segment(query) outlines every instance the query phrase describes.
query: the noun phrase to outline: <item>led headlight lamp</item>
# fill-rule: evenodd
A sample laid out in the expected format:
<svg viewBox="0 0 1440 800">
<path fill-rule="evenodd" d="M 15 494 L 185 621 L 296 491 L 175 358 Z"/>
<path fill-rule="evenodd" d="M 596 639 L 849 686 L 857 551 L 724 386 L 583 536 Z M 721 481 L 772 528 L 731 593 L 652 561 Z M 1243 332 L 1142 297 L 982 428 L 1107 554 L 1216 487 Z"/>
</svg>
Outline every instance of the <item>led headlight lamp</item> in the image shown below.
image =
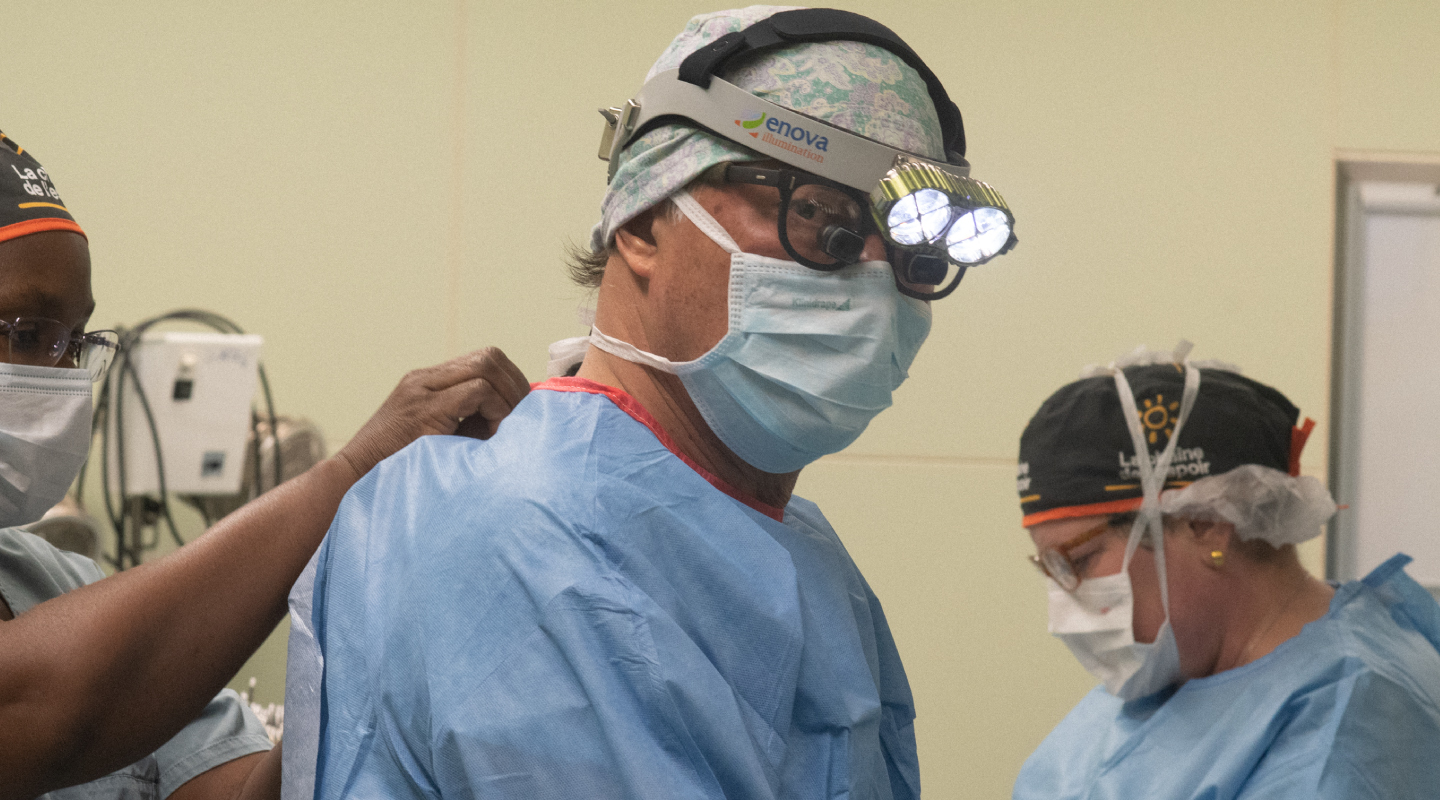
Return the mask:
<svg viewBox="0 0 1440 800">
<path fill-rule="evenodd" d="M 912 258 L 926 262 L 910 268 L 919 282 L 930 283 L 927 277 L 943 269 L 945 260 L 967 267 L 983 263 L 1011 249 L 1017 241 L 1013 232 L 1014 218 L 1003 198 L 988 184 L 940 168 L 933 164 L 901 155 L 871 193 L 871 211 L 881 232 L 890 243 L 913 252 Z"/>
<path fill-rule="evenodd" d="M 999 193 L 983 182 L 970 178 L 961 115 L 937 78 L 902 40 L 887 28 L 861 15 L 830 9 L 803 9 L 778 13 L 739 32 L 730 33 L 688 56 L 679 68 L 657 74 L 622 106 L 600 110 L 607 121 L 598 156 L 609 163 L 609 178 L 613 178 L 621 151 L 634 139 L 657 126 L 682 119 L 770 158 L 866 194 L 876 227 L 890 247 L 902 290 L 909 284 L 933 287 L 919 296 L 935 299 L 954 290 L 965 270 L 1009 251 L 1016 243 L 1013 214 Z M 883 144 L 760 98 L 718 77 L 727 62 L 741 54 L 779 46 L 837 40 L 859 41 L 887 49 L 917 71 L 925 81 L 941 123 L 947 161 L 941 162 Z"/>
</svg>

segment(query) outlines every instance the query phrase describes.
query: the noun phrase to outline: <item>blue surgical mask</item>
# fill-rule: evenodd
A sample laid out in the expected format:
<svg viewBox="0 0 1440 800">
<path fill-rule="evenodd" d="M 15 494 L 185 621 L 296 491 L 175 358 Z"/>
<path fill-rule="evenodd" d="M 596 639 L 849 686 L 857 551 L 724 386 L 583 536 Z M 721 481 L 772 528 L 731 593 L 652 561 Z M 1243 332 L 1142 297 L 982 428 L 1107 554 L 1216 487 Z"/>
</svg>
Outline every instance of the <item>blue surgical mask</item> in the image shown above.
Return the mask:
<svg viewBox="0 0 1440 800">
<path fill-rule="evenodd" d="M 769 473 L 790 473 L 855 441 L 876 414 L 892 404 L 892 393 L 907 378 L 909 367 L 930 330 L 931 316 L 928 303 L 899 294 L 888 262 L 864 262 L 833 272 L 816 271 L 794 262 L 741 252 L 733 238 L 686 192 L 671 197 L 684 214 L 731 256 L 728 332 L 712 349 L 694 361 L 673 362 L 591 329 L 590 344 L 621 358 L 677 375 L 711 429 L 731 451 L 756 468 Z"/>
</svg>

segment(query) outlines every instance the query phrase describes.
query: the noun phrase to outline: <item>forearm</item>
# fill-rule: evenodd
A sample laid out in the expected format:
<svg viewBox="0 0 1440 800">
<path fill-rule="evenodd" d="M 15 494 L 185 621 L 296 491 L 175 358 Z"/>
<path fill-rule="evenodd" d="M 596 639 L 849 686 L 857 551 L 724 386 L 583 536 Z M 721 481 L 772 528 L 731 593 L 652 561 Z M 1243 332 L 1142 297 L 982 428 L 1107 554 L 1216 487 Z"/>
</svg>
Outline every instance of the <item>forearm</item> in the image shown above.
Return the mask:
<svg viewBox="0 0 1440 800">
<path fill-rule="evenodd" d="M 287 592 L 322 539 L 343 496 L 359 475 L 346 460 L 332 458 L 238 510 L 185 548 L 165 558 L 51 600 L 0 627 L 0 769 L 0 798 L 29 797 L 47 789 L 96 778 L 146 755 L 197 715 L 285 615 Z"/>
</svg>

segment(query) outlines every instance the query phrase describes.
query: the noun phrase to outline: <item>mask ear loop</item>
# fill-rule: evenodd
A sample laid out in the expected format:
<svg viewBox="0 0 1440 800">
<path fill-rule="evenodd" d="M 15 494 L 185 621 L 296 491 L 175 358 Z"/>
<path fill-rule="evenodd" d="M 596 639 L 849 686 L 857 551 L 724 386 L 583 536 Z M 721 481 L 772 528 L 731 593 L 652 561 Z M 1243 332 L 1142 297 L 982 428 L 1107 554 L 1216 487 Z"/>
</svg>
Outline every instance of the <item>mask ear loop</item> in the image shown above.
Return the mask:
<svg viewBox="0 0 1440 800">
<path fill-rule="evenodd" d="M 591 331 L 587 339 L 588 343 L 603 351 L 627 361 L 655 368 L 666 373 L 675 374 L 679 365 L 692 362 L 674 362 L 667 358 L 644 351 L 629 343 L 605 334 L 596 326 L 592 326 Z"/>
<path fill-rule="evenodd" d="M 733 238 L 687 191 L 683 189 L 671 195 L 670 199 L 683 214 L 725 252 L 734 255 L 742 252 Z"/>
<path fill-rule="evenodd" d="M 694 362 L 678 362 L 641 350 L 633 345 L 605 334 L 595 325 L 592 311 L 590 322 L 591 331 L 587 341 L 599 349 L 628 361 L 652 367 L 666 373 L 675 374 L 679 366 Z M 728 233 L 687 191 L 682 189 L 669 198 L 684 215 L 723 250 L 733 255 L 741 252 L 738 245 Z"/>
<path fill-rule="evenodd" d="M 1164 558 L 1163 524 L 1159 508 L 1159 496 L 1164 486 L 1183 426 L 1193 407 L 1200 383 L 1200 371 L 1191 365 L 1186 357 L 1184 361 L 1185 379 L 1180 410 L 1166 446 L 1155 462 L 1151 462 L 1134 397 L 1123 370 L 1111 365 L 1123 412 L 1134 446 L 1142 491 L 1142 505 L 1130 532 L 1121 571 L 1127 573 L 1133 555 L 1145 533 L 1149 532 L 1153 541 L 1163 609 L 1168 621 L 1168 581 Z"/>
</svg>

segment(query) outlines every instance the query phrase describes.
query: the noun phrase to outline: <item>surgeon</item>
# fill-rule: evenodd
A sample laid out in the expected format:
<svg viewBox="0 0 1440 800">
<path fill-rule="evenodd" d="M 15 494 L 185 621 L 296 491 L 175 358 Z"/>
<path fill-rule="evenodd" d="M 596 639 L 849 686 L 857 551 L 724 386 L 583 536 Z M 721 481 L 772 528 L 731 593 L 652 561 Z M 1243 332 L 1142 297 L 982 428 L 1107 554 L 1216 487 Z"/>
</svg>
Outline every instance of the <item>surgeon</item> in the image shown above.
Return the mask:
<svg viewBox="0 0 1440 800">
<path fill-rule="evenodd" d="M 1435 798 L 1440 790 L 1440 605 L 1404 571 L 1408 556 L 1396 555 L 1362 579 L 1336 586 L 1314 578 L 1300 565 L 1295 545 L 1317 535 L 1336 506 L 1317 479 L 1299 474 L 1300 454 L 1313 422 L 1296 428 L 1299 412 L 1279 391 L 1244 376 L 1235 367 L 1188 361 L 1186 344 L 1172 354 L 1138 352 L 1060 389 L 1043 404 L 1024 431 L 1020 447 L 1020 505 L 1048 588 L 1050 629 L 1101 682 L 1054 730 L 1021 768 L 1014 798 L 1278 799 Z"/>
<path fill-rule="evenodd" d="M 577 376 L 540 383 L 487 443 L 432 436 L 390 458 L 349 493 L 317 559 L 310 614 L 316 652 L 290 660 L 324 672 L 314 704 L 286 710 L 319 721 L 314 797 L 735 798 L 915 798 L 920 792 L 910 689 L 880 604 L 817 507 L 791 494 L 801 468 L 850 444 L 891 401 L 929 330 L 933 302 L 953 290 L 964 270 L 1013 246 L 1012 217 L 997 193 L 967 175 L 959 113 L 922 61 L 885 27 L 847 12 L 751 8 L 696 16 L 662 54 L 638 95 L 608 112 L 604 151 L 613 171 L 582 277 L 598 286 L 596 318 Z"/>
<path fill-rule="evenodd" d="M 479 353 L 408 375 L 360 432 L 337 454 L 223 519 L 197 540 L 164 559 L 106 579 L 90 560 L 58 550 L 17 527 L 34 521 L 64 496 L 89 450 L 93 382 L 103 375 L 117 347 L 113 331 L 85 332 L 94 307 L 87 238 L 64 204 L 52 178 L 27 149 L 0 133 L 0 798 L 91 799 L 277 797 L 280 761 L 259 724 L 233 692 L 220 690 L 282 617 L 286 593 L 322 537 L 344 492 L 378 461 L 423 434 L 454 432 L 461 421 L 482 436 L 528 391 L 522 375 L 497 350 Z"/>
</svg>

